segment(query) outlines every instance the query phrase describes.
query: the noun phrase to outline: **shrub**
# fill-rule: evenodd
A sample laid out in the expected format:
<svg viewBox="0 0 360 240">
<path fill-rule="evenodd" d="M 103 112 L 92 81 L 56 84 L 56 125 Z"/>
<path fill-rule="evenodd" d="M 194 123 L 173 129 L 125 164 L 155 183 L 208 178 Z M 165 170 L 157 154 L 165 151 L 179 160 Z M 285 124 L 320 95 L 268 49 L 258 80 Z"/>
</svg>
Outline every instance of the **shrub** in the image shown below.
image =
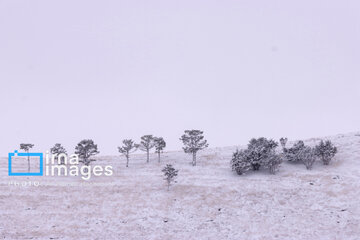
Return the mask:
<svg viewBox="0 0 360 240">
<path fill-rule="evenodd" d="M 271 174 L 275 174 L 279 167 L 282 161 L 282 157 L 278 154 L 277 154 L 275 150 L 278 144 L 275 141 L 264 138 L 260 138 L 256 139 L 251 139 L 246 150 L 237 150 L 233 154 L 231 162 L 231 167 L 234 172 L 235 170 L 237 174 L 241 175 L 251 169 L 258 170 L 262 167 L 264 168 L 268 168 Z"/>
<path fill-rule="evenodd" d="M 250 158 L 251 164 L 253 170 L 259 170 L 261 165 L 263 165 L 263 162 L 268 158 L 269 154 L 273 154 L 272 153 L 278 145 L 275 141 L 266 139 L 266 138 L 261 137 L 263 138 L 254 139 L 256 138 L 251 139 L 248 145 L 247 152 L 248 157 Z"/>
<path fill-rule="evenodd" d="M 290 148 L 283 148 L 283 151 L 286 159 L 291 162 L 301 162 L 302 160 L 302 151 L 306 148 L 304 142 L 302 141 L 298 141 Z"/>
<path fill-rule="evenodd" d="M 299 162 L 303 163 L 306 167 L 306 169 L 310 170 L 316 159 L 315 153 L 314 149 L 309 146 L 306 146 L 303 141 L 298 141 L 290 148 L 283 148 L 285 158 L 289 161 L 292 162 Z"/>
<path fill-rule="evenodd" d="M 314 163 L 316 159 L 315 150 L 312 148 L 308 146 L 304 146 L 306 147 L 301 151 L 300 155 L 301 154 L 302 163 L 305 165 L 307 170 L 311 170 Z"/>
<path fill-rule="evenodd" d="M 322 162 L 323 160 L 324 165 L 329 165 L 330 162 L 337 152 L 337 148 L 333 145 L 331 141 L 328 140 L 324 142 L 322 139 L 321 141 L 315 148 L 315 153 L 317 157 L 321 158 Z"/>
<path fill-rule="evenodd" d="M 248 157 L 248 156 L 244 150 L 236 150 L 236 152 L 234 152 L 232 157 L 231 164 L 232 171 L 235 171 L 238 175 L 242 175 L 244 173 L 250 170 L 252 167 L 250 160 Z"/>
<path fill-rule="evenodd" d="M 278 154 L 275 153 L 275 151 L 271 151 L 265 159 L 263 160 L 262 165 L 266 168 L 268 168 L 271 174 L 275 174 L 276 172 L 279 168 L 282 162 L 282 157 Z"/>
</svg>

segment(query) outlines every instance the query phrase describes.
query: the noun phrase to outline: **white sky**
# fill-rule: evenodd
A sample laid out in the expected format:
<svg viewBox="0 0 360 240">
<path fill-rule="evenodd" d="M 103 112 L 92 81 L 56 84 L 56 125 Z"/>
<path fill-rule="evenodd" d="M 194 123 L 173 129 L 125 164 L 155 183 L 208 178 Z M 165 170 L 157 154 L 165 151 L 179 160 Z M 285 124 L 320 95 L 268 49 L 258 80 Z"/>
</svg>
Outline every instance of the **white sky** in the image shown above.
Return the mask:
<svg viewBox="0 0 360 240">
<path fill-rule="evenodd" d="M 59 141 L 72 153 L 76 143 L 85 138 L 91 138 L 98 144 L 101 154 L 117 154 L 117 147 L 124 138 L 132 138 L 138 141 L 141 135 L 152 134 L 164 137 L 168 144 L 168 150 L 181 149 L 179 138 L 184 129 L 203 129 L 211 147 L 241 144 L 246 144 L 249 138 L 263 136 L 277 139 L 283 135 L 293 139 L 328 135 L 359 130 L 360 74 L 360 1 L 284 1 L 222 1 L 200 0 L 178 1 L 72 1 L 68 0 L 48 1 L 24 1 L 0 0 L 0 107 L 1 113 L 0 136 L 0 154 L 4 156 L 10 151 L 17 149 L 20 142 L 30 142 L 36 145 L 35 150 L 44 151 Z"/>
</svg>

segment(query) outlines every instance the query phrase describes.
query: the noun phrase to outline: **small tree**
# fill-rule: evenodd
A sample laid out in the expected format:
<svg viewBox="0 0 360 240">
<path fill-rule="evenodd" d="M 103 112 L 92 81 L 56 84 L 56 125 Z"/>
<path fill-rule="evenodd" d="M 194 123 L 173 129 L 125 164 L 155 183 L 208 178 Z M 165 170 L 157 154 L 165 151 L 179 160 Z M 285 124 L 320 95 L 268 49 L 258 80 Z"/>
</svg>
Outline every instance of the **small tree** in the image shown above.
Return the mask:
<svg viewBox="0 0 360 240">
<path fill-rule="evenodd" d="M 59 143 L 56 143 L 50 150 L 51 154 L 55 155 L 57 157 L 54 159 L 58 160 L 59 154 L 66 154 L 67 152 L 65 148 Z M 64 159 L 65 158 L 60 158 L 60 164 L 65 164 Z"/>
<path fill-rule="evenodd" d="M 168 191 L 169 189 L 169 188 L 172 182 L 175 181 L 175 177 L 178 175 L 178 171 L 180 170 L 175 170 L 175 168 L 170 164 L 168 164 L 162 169 L 162 173 L 163 171 L 165 178 L 163 179 L 167 181 Z"/>
<path fill-rule="evenodd" d="M 145 151 L 146 151 L 147 155 L 147 163 L 149 163 L 149 153 L 151 149 L 155 146 L 154 139 L 153 135 L 145 135 L 141 137 L 141 141 L 139 145 L 137 145 L 140 150 Z"/>
<path fill-rule="evenodd" d="M 278 144 L 273 140 L 269 140 L 263 137 L 256 139 L 255 138 L 251 139 L 248 145 L 247 152 L 248 150 L 248 156 L 251 160 L 251 164 L 254 171 L 255 171 L 259 170 L 261 165 L 265 165 L 263 163 L 268 157 L 271 152 L 275 151 L 276 148 Z"/>
<path fill-rule="evenodd" d="M 126 167 L 128 167 L 129 161 L 130 153 L 135 152 L 137 149 L 137 145 L 133 142 L 134 141 L 130 139 L 127 139 L 123 140 L 123 145 L 122 147 L 118 147 L 118 151 L 124 155 L 125 155 L 127 161 L 126 163 Z"/>
<path fill-rule="evenodd" d="M 194 167 L 196 164 L 196 155 L 198 151 L 207 148 L 209 145 L 205 139 L 204 141 L 203 131 L 197 130 L 185 130 L 185 134 L 183 134 L 181 138 L 180 138 L 185 146 L 183 148 L 184 152 L 192 154 L 193 157 L 192 164 Z"/>
<path fill-rule="evenodd" d="M 160 164 L 160 157 L 161 153 L 166 146 L 166 143 L 162 137 L 156 137 L 154 138 L 155 148 L 155 152 L 158 153 L 158 161 Z"/>
<path fill-rule="evenodd" d="M 75 148 L 75 154 L 79 154 L 78 155 L 81 160 L 79 161 L 83 163 L 87 166 L 89 165 L 91 161 L 96 161 L 92 159 L 89 158 L 99 153 L 98 149 L 96 144 L 94 144 L 93 140 L 89 139 L 87 140 L 83 140 L 77 144 L 77 145 Z"/>
<path fill-rule="evenodd" d="M 330 162 L 337 152 L 337 148 L 333 145 L 331 141 L 328 140 L 324 142 L 322 139 L 321 141 L 315 148 L 315 154 L 322 160 L 324 165 L 329 165 Z"/>
<path fill-rule="evenodd" d="M 29 144 L 21 143 L 20 145 L 20 149 L 25 151 L 28 155 L 27 157 L 29 158 L 27 158 L 28 162 L 28 172 L 30 172 L 30 159 L 29 150 L 34 147 L 34 144 Z"/>
<path fill-rule="evenodd" d="M 252 168 L 251 162 L 247 154 L 246 150 L 239 150 L 237 149 L 233 154 L 231 162 L 231 167 L 232 171 L 234 171 L 239 175 L 241 175 L 248 171 Z"/>
</svg>

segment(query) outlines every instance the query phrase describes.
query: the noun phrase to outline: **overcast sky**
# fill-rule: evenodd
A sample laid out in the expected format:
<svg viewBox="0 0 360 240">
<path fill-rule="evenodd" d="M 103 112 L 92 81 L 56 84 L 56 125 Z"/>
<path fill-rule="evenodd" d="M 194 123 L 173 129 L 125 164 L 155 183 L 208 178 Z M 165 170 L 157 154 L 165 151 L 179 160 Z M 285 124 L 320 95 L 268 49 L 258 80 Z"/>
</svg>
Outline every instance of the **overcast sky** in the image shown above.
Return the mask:
<svg viewBox="0 0 360 240">
<path fill-rule="evenodd" d="M 0 107 L 1 113 L 0 136 L 0 154 L 4 156 L 10 151 L 17 149 L 20 142 L 30 142 L 36 144 L 35 151 L 45 151 L 58 142 L 62 143 L 71 154 L 76 143 L 85 138 L 92 138 L 97 144 L 102 155 L 117 154 L 117 147 L 124 138 L 132 138 L 138 141 L 141 135 L 152 134 L 164 137 L 168 144 L 168 150 L 181 149 L 180 137 L 184 129 L 200 129 L 204 131 L 211 147 L 246 144 L 251 137 L 265 136 L 277 139 L 282 136 L 297 139 L 358 131 L 360 123 L 360 1 L 287 1 L 196 0 L 182 1 L 92 1 L 88 0 L 28 1 L 0 0 Z"/>
</svg>

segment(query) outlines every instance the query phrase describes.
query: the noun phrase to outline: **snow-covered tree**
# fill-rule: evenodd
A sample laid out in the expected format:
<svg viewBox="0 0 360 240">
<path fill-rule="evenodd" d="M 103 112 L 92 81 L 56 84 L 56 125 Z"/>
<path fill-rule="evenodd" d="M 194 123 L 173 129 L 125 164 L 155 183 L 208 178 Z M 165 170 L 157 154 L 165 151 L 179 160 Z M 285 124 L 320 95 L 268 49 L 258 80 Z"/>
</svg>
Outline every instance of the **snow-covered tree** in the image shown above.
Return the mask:
<svg viewBox="0 0 360 240">
<path fill-rule="evenodd" d="M 131 153 L 137 150 L 137 145 L 133 142 L 134 141 L 130 139 L 126 139 L 124 140 L 123 141 L 123 145 L 122 147 L 118 147 L 118 151 L 123 154 L 126 158 L 127 162 L 126 163 L 126 167 L 128 167 L 130 154 Z"/>
<path fill-rule="evenodd" d="M 330 140 L 325 141 L 325 143 L 322 139 L 321 141 L 315 148 L 315 154 L 322 160 L 324 165 L 328 165 L 337 152 L 337 148 L 334 146 Z"/>
<path fill-rule="evenodd" d="M 168 191 L 169 189 L 169 188 L 171 184 L 171 183 L 175 181 L 175 177 L 178 175 L 178 171 L 180 170 L 175 170 L 175 169 L 171 164 L 167 164 L 162 170 L 162 173 L 163 171 L 165 178 L 163 179 L 167 181 Z"/>
<path fill-rule="evenodd" d="M 147 164 L 149 161 L 149 154 L 151 149 L 155 146 L 154 139 L 153 135 L 145 135 L 141 137 L 141 141 L 139 145 L 136 146 L 141 150 L 146 152 L 147 154 Z"/>
<path fill-rule="evenodd" d="M 269 140 L 263 137 L 256 139 L 255 138 L 251 139 L 248 145 L 247 152 L 248 156 L 250 159 L 253 170 L 259 170 L 261 165 L 265 165 L 263 163 L 267 158 L 271 152 L 275 150 L 278 144 L 273 140 Z"/>
<path fill-rule="evenodd" d="M 83 140 L 77 144 L 77 145 L 75 148 L 75 154 L 77 154 L 81 160 L 79 161 L 81 162 L 88 166 L 89 165 L 91 161 L 95 161 L 94 159 L 90 159 L 90 157 L 95 155 L 99 153 L 97 146 L 94 142 L 93 140 L 89 139 L 85 140 Z"/>
<path fill-rule="evenodd" d="M 309 146 L 306 146 L 301 150 L 300 155 L 301 153 L 301 157 L 300 157 L 302 162 L 306 167 L 307 170 L 311 170 L 314 163 L 316 159 L 315 150 Z"/>
<path fill-rule="evenodd" d="M 301 141 L 297 141 L 292 147 L 288 148 L 283 148 L 283 151 L 286 159 L 291 162 L 302 162 L 303 157 L 302 152 L 306 147 L 303 141 L 299 140 Z"/>
<path fill-rule="evenodd" d="M 306 146 L 303 141 L 297 141 L 292 147 L 288 148 L 283 148 L 284 155 L 287 160 L 291 162 L 299 162 L 303 163 L 306 167 L 306 169 L 311 170 L 316 158 L 314 149 L 309 146 Z"/>
<path fill-rule="evenodd" d="M 160 164 L 160 157 L 161 153 L 166 146 L 166 144 L 165 140 L 161 137 L 155 137 L 154 139 L 155 147 L 155 151 L 158 155 L 158 161 Z"/>
<path fill-rule="evenodd" d="M 236 172 L 237 174 L 241 175 L 248 171 L 252 168 L 251 162 L 247 155 L 246 151 L 237 149 L 233 154 L 231 162 L 231 166 L 232 170 Z"/>
<path fill-rule="evenodd" d="M 193 158 L 192 165 L 195 166 L 196 164 L 196 155 L 198 151 L 208 147 L 210 145 L 206 142 L 208 141 L 204 139 L 203 131 L 197 130 L 185 130 L 185 132 L 180 139 L 183 143 L 185 145 L 183 148 L 184 152 L 192 154 Z"/>
<path fill-rule="evenodd" d="M 25 151 L 28 154 L 29 154 L 29 151 L 30 149 L 34 147 L 34 144 L 25 143 L 21 143 L 20 145 L 20 149 Z M 28 162 L 28 172 L 30 172 L 30 155 L 27 156 L 29 157 L 27 158 Z"/>
<path fill-rule="evenodd" d="M 67 152 L 65 148 L 59 143 L 56 143 L 50 150 L 51 154 L 52 154 L 56 156 L 55 159 L 58 160 L 59 155 L 62 154 L 66 154 Z M 60 158 L 60 164 L 65 164 L 64 158 Z"/>
<path fill-rule="evenodd" d="M 275 173 L 279 168 L 282 161 L 282 156 L 276 153 L 275 149 L 276 149 L 277 144 L 275 141 L 264 138 L 260 138 L 256 139 L 251 139 L 246 150 L 237 150 L 235 153 L 234 151 L 231 163 L 232 170 L 237 172 L 240 175 L 251 169 L 255 170 L 259 170 L 259 167 L 268 168 L 271 174 L 275 174 Z"/>
<path fill-rule="evenodd" d="M 282 156 L 278 154 L 274 151 L 270 151 L 267 156 L 267 157 L 263 159 L 261 165 L 265 167 L 263 168 L 268 168 L 271 174 L 275 174 L 278 170 L 282 162 Z"/>
</svg>

